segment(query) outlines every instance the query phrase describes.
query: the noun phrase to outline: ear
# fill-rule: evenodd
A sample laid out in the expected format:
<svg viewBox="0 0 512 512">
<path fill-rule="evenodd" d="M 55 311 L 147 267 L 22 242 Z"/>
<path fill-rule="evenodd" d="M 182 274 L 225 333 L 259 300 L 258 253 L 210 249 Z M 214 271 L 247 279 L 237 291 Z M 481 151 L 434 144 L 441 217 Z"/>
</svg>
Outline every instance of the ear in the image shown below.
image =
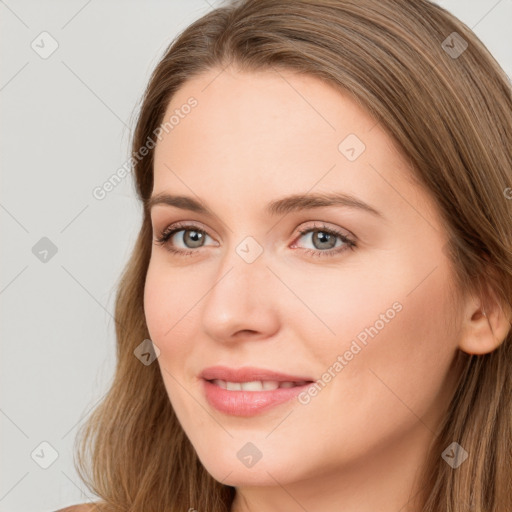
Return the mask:
<svg viewBox="0 0 512 512">
<path fill-rule="evenodd" d="M 481 355 L 492 352 L 502 344 L 511 328 L 510 311 L 510 303 L 505 310 L 496 298 L 496 295 L 487 288 L 487 299 L 484 304 L 478 297 L 472 296 L 468 299 L 465 310 L 465 315 L 462 321 L 462 335 L 460 339 L 459 346 L 460 350 L 469 354 Z"/>
</svg>

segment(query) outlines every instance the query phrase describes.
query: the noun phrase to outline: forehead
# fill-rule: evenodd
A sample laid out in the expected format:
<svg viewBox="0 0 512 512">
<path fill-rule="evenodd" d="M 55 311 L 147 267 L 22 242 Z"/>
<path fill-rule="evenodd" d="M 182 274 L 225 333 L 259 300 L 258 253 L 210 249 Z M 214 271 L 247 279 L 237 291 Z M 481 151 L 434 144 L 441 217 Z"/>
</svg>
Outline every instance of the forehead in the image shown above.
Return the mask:
<svg viewBox="0 0 512 512">
<path fill-rule="evenodd" d="M 233 154 L 234 145 L 242 143 L 245 151 L 250 151 L 249 156 L 260 151 L 262 146 L 274 156 L 285 151 L 287 158 L 301 160 L 307 152 L 309 157 L 327 152 L 337 154 L 339 142 L 352 132 L 362 140 L 378 123 L 346 93 L 342 93 L 326 82 L 311 76 L 283 70 L 276 71 L 240 72 L 229 68 L 225 70 L 211 70 L 186 82 L 173 97 L 168 107 L 164 119 L 169 119 L 173 113 L 181 111 L 191 96 L 197 100 L 197 105 L 173 127 L 169 143 L 179 151 L 184 139 L 192 137 L 201 140 L 200 154 L 204 154 L 214 144 L 216 158 Z M 380 138 L 378 131 L 371 138 Z"/>
<path fill-rule="evenodd" d="M 380 210 L 403 207 L 403 196 L 419 192 L 410 190 L 408 163 L 391 138 L 378 122 L 348 94 L 317 78 L 288 71 L 241 72 L 228 68 L 211 70 L 188 81 L 173 96 L 164 117 L 164 122 L 174 115 L 176 123 L 158 142 L 155 151 L 154 176 L 154 194 L 164 191 L 197 196 L 208 200 L 209 204 L 239 198 L 241 208 L 257 197 L 266 203 L 284 193 L 303 193 L 314 188 L 316 192 L 339 191 L 357 195 Z M 197 102 L 193 108 L 185 108 L 191 97 Z"/>
</svg>

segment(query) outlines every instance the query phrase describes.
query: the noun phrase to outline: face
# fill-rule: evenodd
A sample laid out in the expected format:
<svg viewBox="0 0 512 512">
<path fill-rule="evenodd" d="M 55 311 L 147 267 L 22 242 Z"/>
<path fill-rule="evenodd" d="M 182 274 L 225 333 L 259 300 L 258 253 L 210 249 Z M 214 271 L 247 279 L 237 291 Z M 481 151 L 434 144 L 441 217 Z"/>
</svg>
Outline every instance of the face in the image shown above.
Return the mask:
<svg viewBox="0 0 512 512">
<path fill-rule="evenodd" d="M 444 248 L 447 238 L 433 201 L 414 181 L 407 161 L 384 130 L 358 103 L 318 79 L 282 71 L 243 73 L 230 69 L 213 70 L 189 81 L 174 95 L 164 118 L 179 117 L 155 147 L 153 205 L 151 213 L 154 240 L 167 233 L 167 242 L 154 243 L 145 286 L 144 308 L 151 339 L 161 352 L 157 359 L 168 395 L 179 420 L 206 469 L 219 481 L 234 486 L 287 484 L 347 472 L 398 452 L 409 469 L 424 451 L 447 404 L 452 363 L 457 349 L 456 330 L 451 326 L 455 308 L 447 287 L 453 277 Z M 188 197 L 192 201 L 163 199 L 165 194 Z M 266 381 L 260 384 L 240 386 L 243 381 Z M 185 108 L 191 96 L 197 101 L 193 108 Z M 204 212 L 193 206 L 192 199 L 204 207 Z M 220 373 L 203 371 L 222 366 Z M 304 194 L 317 197 L 299 201 Z"/>
</svg>

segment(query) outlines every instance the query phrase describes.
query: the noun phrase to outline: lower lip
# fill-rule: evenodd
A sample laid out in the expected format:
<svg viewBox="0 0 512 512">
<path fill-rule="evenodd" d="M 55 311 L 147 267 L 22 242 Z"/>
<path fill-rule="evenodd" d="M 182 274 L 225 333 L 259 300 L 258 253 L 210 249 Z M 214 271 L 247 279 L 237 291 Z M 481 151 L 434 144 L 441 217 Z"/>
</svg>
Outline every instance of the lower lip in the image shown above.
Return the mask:
<svg viewBox="0 0 512 512">
<path fill-rule="evenodd" d="M 290 388 L 279 388 L 275 390 L 257 391 L 247 391 L 239 390 L 233 391 L 222 388 L 206 380 L 203 380 L 206 397 L 209 403 L 218 410 L 226 414 L 237 416 L 254 416 L 270 408 L 288 401 L 295 397 L 306 389 L 313 383 L 309 383 L 301 386 L 297 386 Z"/>
</svg>

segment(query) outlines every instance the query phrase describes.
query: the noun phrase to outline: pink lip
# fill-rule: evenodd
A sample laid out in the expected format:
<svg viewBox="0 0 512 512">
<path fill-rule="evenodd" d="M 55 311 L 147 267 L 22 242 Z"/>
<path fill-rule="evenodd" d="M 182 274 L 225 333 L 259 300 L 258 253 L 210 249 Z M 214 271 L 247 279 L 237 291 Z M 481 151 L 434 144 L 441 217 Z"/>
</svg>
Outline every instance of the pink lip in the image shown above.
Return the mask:
<svg viewBox="0 0 512 512">
<path fill-rule="evenodd" d="M 217 366 L 205 369 L 200 375 L 203 380 L 203 387 L 206 398 L 210 405 L 223 413 L 236 416 L 253 416 L 282 403 L 286 402 L 295 397 L 313 383 L 312 378 L 294 375 L 289 375 L 262 369 L 250 367 L 235 369 Z M 246 391 L 240 390 L 232 391 L 224 389 L 209 381 L 217 379 L 233 382 L 247 382 L 261 380 L 284 382 L 290 382 L 308 381 L 305 385 L 297 386 L 290 388 L 279 388 L 275 390 L 255 391 Z"/>
</svg>

